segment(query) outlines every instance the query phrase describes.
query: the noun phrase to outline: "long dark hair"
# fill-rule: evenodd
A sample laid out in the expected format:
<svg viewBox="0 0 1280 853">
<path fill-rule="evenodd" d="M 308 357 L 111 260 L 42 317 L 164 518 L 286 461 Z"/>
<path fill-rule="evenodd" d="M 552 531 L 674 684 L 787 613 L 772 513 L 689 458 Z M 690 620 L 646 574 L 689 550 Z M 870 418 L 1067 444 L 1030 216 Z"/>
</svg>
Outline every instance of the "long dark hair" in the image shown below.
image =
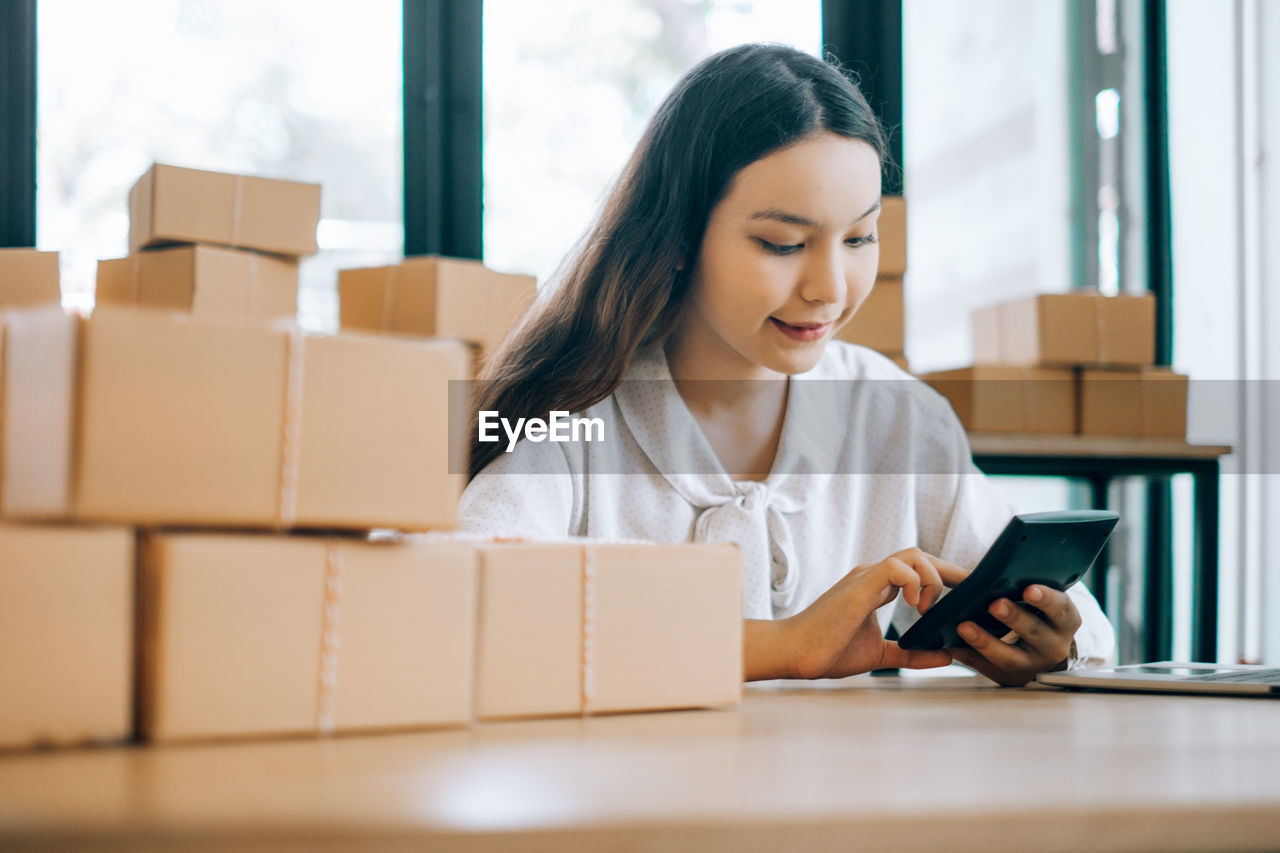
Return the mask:
<svg viewBox="0 0 1280 853">
<path fill-rule="evenodd" d="M 748 44 L 717 53 L 690 70 L 659 107 L 588 234 L 579 243 L 560 278 L 487 361 L 477 395 L 477 410 L 495 410 L 506 419 L 544 417 L 552 410 L 579 412 L 614 392 L 640 346 L 665 339 L 676 324 L 711 211 L 726 194 L 735 175 L 750 163 L 822 130 L 869 143 L 885 163 L 886 145 L 882 128 L 859 89 L 836 66 L 782 45 Z M 470 472 L 472 478 L 502 451 L 501 443 L 479 442 L 473 414 Z"/>
</svg>

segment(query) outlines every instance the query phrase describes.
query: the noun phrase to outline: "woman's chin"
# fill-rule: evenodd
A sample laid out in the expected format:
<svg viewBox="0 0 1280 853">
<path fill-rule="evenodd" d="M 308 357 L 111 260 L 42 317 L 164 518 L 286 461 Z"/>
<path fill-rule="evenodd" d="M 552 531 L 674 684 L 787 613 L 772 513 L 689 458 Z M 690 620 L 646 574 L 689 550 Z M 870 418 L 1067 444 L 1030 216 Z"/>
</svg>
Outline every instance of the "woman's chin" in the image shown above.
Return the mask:
<svg viewBox="0 0 1280 853">
<path fill-rule="evenodd" d="M 774 371 L 788 375 L 793 375 L 807 372 L 815 367 L 821 359 L 828 341 L 824 339 L 801 347 L 797 347 L 774 353 L 765 366 Z"/>
</svg>

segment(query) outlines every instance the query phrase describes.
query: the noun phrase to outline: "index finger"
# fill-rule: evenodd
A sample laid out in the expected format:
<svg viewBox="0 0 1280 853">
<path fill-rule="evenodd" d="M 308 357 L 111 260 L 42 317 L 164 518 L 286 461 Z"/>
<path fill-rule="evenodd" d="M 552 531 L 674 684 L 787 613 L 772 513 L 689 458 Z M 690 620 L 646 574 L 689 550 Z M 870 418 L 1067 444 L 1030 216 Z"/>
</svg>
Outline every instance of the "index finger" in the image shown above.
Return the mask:
<svg viewBox="0 0 1280 853">
<path fill-rule="evenodd" d="M 972 572 L 959 566 L 933 556 L 932 560 L 944 584 L 948 587 L 954 587 L 966 578 Z"/>
</svg>

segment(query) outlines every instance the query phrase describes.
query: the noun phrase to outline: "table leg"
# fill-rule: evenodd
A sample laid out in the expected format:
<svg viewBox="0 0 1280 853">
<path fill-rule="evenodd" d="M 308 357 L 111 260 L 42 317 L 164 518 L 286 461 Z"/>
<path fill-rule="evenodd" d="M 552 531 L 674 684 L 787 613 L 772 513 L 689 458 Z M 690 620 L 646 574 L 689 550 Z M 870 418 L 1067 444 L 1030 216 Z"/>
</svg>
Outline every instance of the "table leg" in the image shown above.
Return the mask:
<svg viewBox="0 0 1280 853">
<path fill-rule="evenodd" d="M 1144 661 L 1164 661 L 1172 658 L 1173 598 L 1171 539 L 1171 516 L 1172 506 L 1170 481 L 1165 477 L 1148 478 L 1146 489 L 1146 516 L 1147 522 L 1144 585 Z"/>
<path fill-rule="evenodd" d="M 1108 583 L 1110 563 L 1109 546 L 1104 545 L 1090 572 L 1090 589 L 1104 614 L 1108 614 Z M 1109 508 L 1109 488 L 1112 478 L 1103 475 L 1089 477 L 1089 482 L 1091 493 L 1091 508 L 1097 510 L 1105 510 Z"/>
<path fill-rule="evenodd" d="M 1217 662 L 1218 579 L 1219 519 L 1219 462 L 1214 460 L 1196 469 L 1193 473 L 1195 516 L 1194 539 L 1194 559 L 1192 585 L 1194 619 L 1192 629 L 1192 656 L 1194 661 Z"/>
</svg>

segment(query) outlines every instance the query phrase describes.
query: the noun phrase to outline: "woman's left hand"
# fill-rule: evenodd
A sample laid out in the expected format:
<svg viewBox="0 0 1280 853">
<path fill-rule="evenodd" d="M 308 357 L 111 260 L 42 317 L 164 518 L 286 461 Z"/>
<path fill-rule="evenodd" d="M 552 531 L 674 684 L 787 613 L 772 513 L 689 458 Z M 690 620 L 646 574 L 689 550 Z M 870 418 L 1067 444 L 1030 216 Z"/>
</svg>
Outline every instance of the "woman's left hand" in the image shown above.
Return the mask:
<svg viewBox="0 0 1280 853">
<path fill-rule="evenodd" d="M 1023 592 L 1023 600 L 1040 612 L 1029 611 L 1005 597 L 990 604 L 989 612 L 1013 632 L 1004 638 L 994 636 L 971 621 L 961 623 L 957 632 L 968 645 L 948 649 L 954 659 L 1004 686 L 1018 686 L 1028 683 L 1040 672 L 1066 668 L 1073 637 L 1083 621 L 1069 594 L 1041 585 L 1031 585 Z"/>
</svg>

